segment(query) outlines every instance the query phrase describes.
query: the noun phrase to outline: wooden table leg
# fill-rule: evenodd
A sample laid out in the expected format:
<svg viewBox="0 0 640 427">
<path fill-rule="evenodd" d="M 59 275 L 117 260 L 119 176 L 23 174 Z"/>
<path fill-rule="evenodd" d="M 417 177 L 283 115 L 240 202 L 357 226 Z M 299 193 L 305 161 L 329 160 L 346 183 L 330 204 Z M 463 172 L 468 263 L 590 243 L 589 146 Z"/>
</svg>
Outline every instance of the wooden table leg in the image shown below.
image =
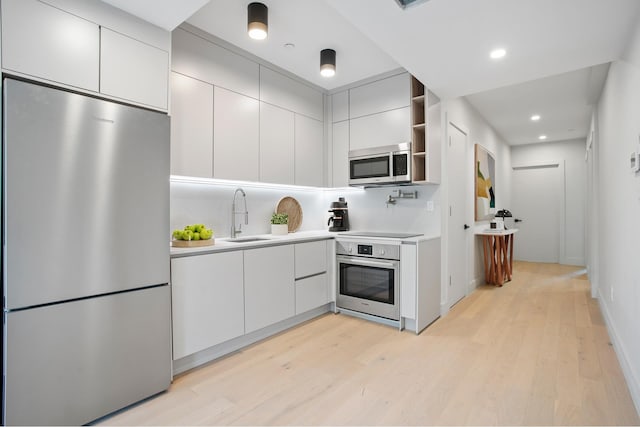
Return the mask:
<svg viewBox="0 0 640 427">
<path fill-rule="evenodd" d="M 496 285 L 502 286 L 504 282 L 504 275 L 502 257 L 502 247 L 504 244 L 504 236 L 496 236 L 496 249 L 495 254 L 497 266 Z"/>
<path fill-rule="evenodd" d="M 491 265 L 489 256 L 491 251 L 490 244 L 490 236 L 482 236 L 484 259 L 485 281 L 487 284 L 490 283 L 490 272 L 491 274 L 490 267 Z"/>
</svg>

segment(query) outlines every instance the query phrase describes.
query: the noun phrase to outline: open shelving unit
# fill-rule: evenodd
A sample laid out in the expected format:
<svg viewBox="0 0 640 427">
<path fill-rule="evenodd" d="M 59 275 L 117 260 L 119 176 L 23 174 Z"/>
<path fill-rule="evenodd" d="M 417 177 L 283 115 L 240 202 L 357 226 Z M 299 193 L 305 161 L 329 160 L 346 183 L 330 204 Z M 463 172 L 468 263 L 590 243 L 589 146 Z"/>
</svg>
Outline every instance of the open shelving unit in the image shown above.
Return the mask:
<svg viewBox="0 0 640 427">
<path fill-rule="evenodd" d="M 440 99 L 430 91 L 415 77 L 411 76 L 411 115 L 412 137 L 412 182 L 417 183 L 439 183 L 441 174 L 440 157 L 440 130 L 441 126 L 440 119 Z"/>
</svg>

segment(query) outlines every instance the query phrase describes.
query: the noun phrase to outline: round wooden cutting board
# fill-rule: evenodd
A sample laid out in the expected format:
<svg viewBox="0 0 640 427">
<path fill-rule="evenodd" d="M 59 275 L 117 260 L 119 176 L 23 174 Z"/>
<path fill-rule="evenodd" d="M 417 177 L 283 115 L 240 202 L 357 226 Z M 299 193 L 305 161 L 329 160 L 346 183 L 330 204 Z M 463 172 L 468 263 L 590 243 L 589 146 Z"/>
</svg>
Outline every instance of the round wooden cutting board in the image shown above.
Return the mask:
<svg viewBox="0 0 640 427">
<path fill-rule="evenodd" d="M 301 207 L 298 201 L 294 198 L 289 196 L 285 196 L 279 200 L 276 206 L 275 213 L 284 213 L 288 215 L 288 232 L 294 232 L 298 230 L 302 222 L 303 218 L 303 212 Z"/>
</svg>

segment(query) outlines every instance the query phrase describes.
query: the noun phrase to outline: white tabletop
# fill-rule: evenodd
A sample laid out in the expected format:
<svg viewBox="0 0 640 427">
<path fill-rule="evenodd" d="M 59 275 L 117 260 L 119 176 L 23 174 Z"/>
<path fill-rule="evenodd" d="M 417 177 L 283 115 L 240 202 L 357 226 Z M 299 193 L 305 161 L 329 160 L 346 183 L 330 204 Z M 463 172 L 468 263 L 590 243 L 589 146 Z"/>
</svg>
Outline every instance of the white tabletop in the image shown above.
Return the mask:
<svg viewBox="0 0 640 427">
<path fill-rule="evenodd" d="M 476 235 L 480 235 L 487 236 L 491 235 L 498 236 L 504 236 L 514 234 L 518 232 L 520 230 L 516 229 L 498 230 L 488 229 L 487 229 L 475 232 Z"/>
</svg>

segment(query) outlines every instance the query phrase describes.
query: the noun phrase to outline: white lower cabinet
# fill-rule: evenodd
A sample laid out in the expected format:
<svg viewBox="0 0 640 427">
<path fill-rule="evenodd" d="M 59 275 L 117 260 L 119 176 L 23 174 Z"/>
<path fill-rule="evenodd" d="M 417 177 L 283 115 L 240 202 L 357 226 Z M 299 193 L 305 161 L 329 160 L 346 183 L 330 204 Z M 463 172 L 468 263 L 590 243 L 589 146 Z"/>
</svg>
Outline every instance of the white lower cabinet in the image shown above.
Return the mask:
<svg viewBox="0 0 640 427">
<path fill-rule="evenodd" d="M 244 334 L 243 251 L 235 251 L 171 259 L 171 266 L 173 345 L 173 360 L 179 359 Z"/>
<path fill-rule="evenodd" d="M 295 285 L 295 314 L 297 315 L 321 306 L 329 302 L 328 289 L 328 278 L 326 272 L 318 275 L 296 280 Z"/>
<path fill-rule="evenodd" d="M 249 333 L 286 319 L 295 315 L 294 262 L 294 245 L 284 245 L 248 250 L 244 251 L 245 309 L 245 332 Z"/>
</svg>

